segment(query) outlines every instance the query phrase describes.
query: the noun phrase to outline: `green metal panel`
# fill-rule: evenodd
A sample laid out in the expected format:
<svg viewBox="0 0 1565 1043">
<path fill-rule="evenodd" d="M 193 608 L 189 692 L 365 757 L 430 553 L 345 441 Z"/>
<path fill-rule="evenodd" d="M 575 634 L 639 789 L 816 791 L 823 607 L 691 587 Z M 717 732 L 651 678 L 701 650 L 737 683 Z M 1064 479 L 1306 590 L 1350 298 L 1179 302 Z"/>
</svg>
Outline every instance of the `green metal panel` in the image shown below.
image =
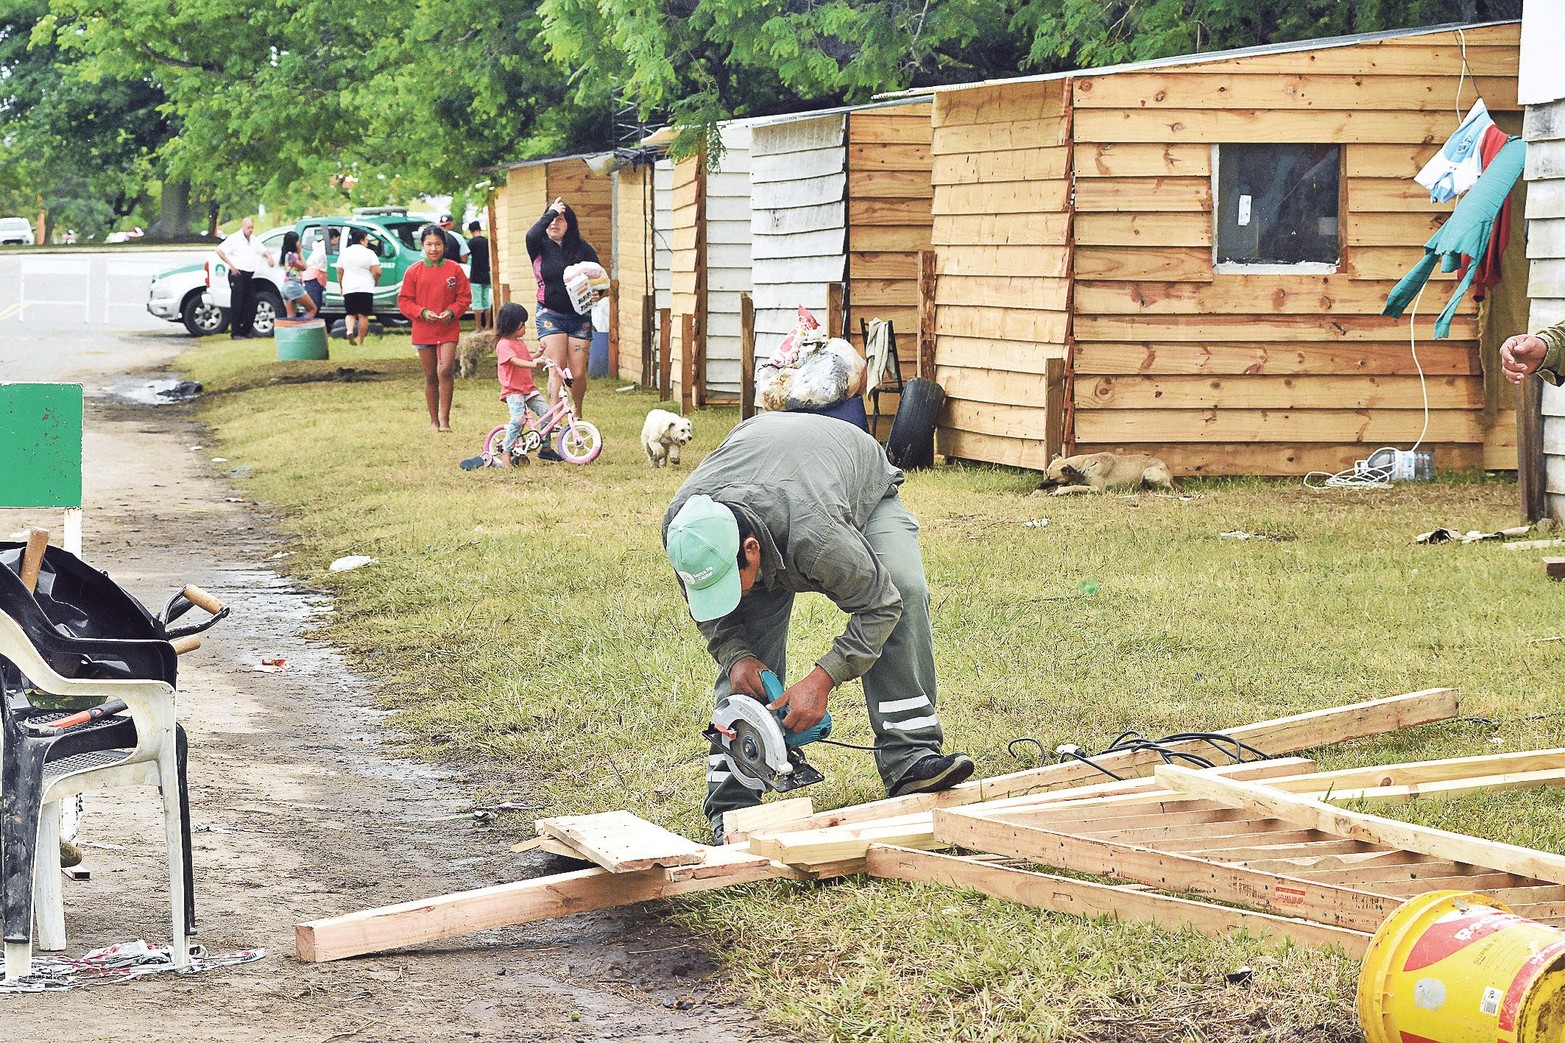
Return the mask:
<svg viewBox="0 0 1565 1043">
<path fill-rule="evenodd" d="M 79 508 L 82 504 L 83 387 L 78 384 L 25 383 L 0 383 L 0 508 L 31 508 L 36 507 Z"/>
</svg>

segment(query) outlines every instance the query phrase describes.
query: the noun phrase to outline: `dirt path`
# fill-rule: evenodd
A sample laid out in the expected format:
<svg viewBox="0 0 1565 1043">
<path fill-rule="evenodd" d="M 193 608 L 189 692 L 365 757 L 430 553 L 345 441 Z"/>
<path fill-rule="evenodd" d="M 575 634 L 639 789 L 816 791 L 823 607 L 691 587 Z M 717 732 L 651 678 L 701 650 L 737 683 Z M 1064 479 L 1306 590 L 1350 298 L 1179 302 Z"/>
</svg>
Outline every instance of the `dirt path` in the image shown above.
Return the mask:
<svg viewBox="0 0 1565 1043">
<path fill-rule="evenodd" d="M 155 608 L 184 582 L 197 582 L 233 606 L 233 615 L 181 662 L 181 716 L 190 734 L 199 941 L 215 954 L 261 945 L 270 951 L 262 962 L 185 977 L 166 975 L 52 995 L 0 996 L 0 1037 L 9 1041 L 170 1040 L 250 1041 L 611 1040 L 725 1041 L 758 1038 L 746 1012 L 706 1002 L 710 961 L 645 912 L 588 915 L 331 964 L 304 965 L 293 957 L 293 925 L 300 920 L 520 878 L 538 871 L 482 827 L 457 817 L 471 808 L 462 779 L 391 757 L 365 681 L 352 675 L 335 652 L 299 636 L 327 607 L 321 598 L 300 592 L 267 568 L 278 548 L 253 508 L 231 502 L 221 466 L 190 448 L 208 441 L 185 408 L 121 406 L 100 400 L 88 403 L 87 557 Z M 153 794 L 127 790 L 128 798 L 92 796 L 82 830 L 92 879 L 65 884 L 69 953 L 132 938 L 167 941 L 166 876 Z M 287 659 L 287 673 L 255 672 L 262 657 Z"/>
</svg>

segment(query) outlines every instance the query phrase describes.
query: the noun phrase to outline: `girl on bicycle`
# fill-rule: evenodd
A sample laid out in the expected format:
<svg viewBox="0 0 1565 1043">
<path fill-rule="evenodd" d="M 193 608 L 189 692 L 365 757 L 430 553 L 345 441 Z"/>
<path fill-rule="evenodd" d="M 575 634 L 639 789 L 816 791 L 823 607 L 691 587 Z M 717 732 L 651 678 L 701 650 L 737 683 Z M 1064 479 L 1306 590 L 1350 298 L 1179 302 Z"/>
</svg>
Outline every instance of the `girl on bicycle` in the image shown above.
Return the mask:
<svg viewBox="0 0 1565 1043">
<path fill-rule="evenodd" d="M 527 411 L 540 418 L 547 412 L 547 404 L 535 383 L 532 371 L 548 364 L 541 355 L 535 359 L 525 344 L 525 326 L 529 311 L 523 306 L 513 302 L 506 304 L 499 310 L 496 321 L 496 351 L 500 397 L 508 406 L 510 417 L 506 430 L 502 453 L 494 459 L 499 466 L 510 466 L 510 450 L 521 434 Z"/>
</svg>

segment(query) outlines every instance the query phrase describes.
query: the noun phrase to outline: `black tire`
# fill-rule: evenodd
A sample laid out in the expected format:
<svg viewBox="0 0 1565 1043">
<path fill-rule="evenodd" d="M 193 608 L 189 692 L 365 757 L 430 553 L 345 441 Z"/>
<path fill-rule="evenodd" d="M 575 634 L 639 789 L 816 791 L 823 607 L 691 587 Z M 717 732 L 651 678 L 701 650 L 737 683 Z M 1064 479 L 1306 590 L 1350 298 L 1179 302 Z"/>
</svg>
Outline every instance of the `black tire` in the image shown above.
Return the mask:
<svg viewBox="0 0 1565 1043">
<path fill-rule="evenodd" d="M 887 454 L 892 463 L 906 471 L 933 466 L 934 460 L 934 436 L 937 416 L 944 402 L 945 393 L 939 385 L 927 379 L 916 378 L 906 383 L 887 441 Z"/>
<path fill-rule="evenodd" d="M 252 327 L 253 334 L 262 337 L 272 336 L 275 331 L 275 323 L 277 318 L 285 317 L 286 313 L 280 296 L 275 291 L 259 290 L 256 295 L 254 321 Z"/>
<path fill-rule="evenodd" d="M 181 321 L 191 336 L 198 337 L 213 335 L 225 332 L 229 323 L 229 312 L 215 305 L 203 303 L 203 291 L 196 290 L 186 295 L 181 308 Z"/>
</svg>

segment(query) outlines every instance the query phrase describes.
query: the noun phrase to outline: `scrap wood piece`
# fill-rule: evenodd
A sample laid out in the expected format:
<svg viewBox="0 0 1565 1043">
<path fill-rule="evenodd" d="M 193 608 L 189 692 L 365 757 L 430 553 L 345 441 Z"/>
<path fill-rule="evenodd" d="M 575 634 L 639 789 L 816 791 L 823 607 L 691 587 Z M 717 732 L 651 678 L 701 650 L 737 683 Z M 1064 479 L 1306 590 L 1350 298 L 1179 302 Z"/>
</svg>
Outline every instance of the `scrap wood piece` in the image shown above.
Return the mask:
<svg viewBox="0 0 1565 1043">
<path fill-rule="evenodd" d="M 1218 937 L 1230 930 L 1246 930 L 1270 939 L 1286 939 L 1302 945 L 1339 948 L 1351 956 L 1363 956 L 1371 937 L 1369 933 L 1297 919 L 1244 910 L 1158 894 L 1138 887 L 1100 884 L 968 860 L 950 855 L 879 845 L 870 847 L 865 860 L 870 875 L 880 878 L 970 888 L 996 898 L 1043 909 L 1091 918 L 1144 919 L 1174 930 L 1187 925 L 1209 936 Z"/>
<path fill-rule="evenodd" d="M 1551 579 L 1565 579 L 1565 557 L 1545 557 L 1541 559 L 1547 577 Z"/>
<path fill-rule="evenodd" d="M 582 912 L 623 906 L 715 888 L 792 876 L 788 869 L 739 850 L 712 849 L 702 864 L 616 874 L 597 867 L 354 912 L 295 925 L 298 958 L 307 962 L 324 962 L 497 928 L 513 926 Z"/>
<path fill-rule="evenodd" d="M 1437 688 L 1315 711 L 1223 730 L 1223 734 L 1273 754 L 1291 753 L 1456 717 L 1460 708 L 1456 689 Z M 969 782 L 939 793 L 895 797 L 816 814 L 795 824 L 801 830 L 869 822 L 885 818 L 1013 796 L 1056 790 L 1099 781 L 1103 772 L 1079 761 L 1064 762 Z M 1096 757 L 1094 763 L 1120 774 L 1150 775 L 1155 766 L 1164 762 L 1158 754 L 1125 752 Z M 1186 752 L 1211 751 L 1208 742 L 1193 741 L 1170 744 L 1170 749 Z"/>
<path fill-rule="evenodd" d="M 647 868 L 694 864 L 703 861 L 707 848 L 625 811 L 614 811 L 591 815 L 555 817 L 537 820 L 536 827 L 538 832 L 564 842 L 590 860 L 615 873 L 636 872 Z"/>
<path fill-rule="evenodd" d="M 990 852 L 1060 869 L 1106 877 L 1177 893 L 1195 894 L 1211 900 L 1236 903 L 1266 913 L 1373 933 L 1401 901 L 1359 889 L 1322 883 L 1282 873 L 1258 871 L 1241 864 L 1043 828 L 990 820 L 977 808 L 944 809 L 934 813 L 934 832 L 937 840 L 968 850 Z"/>
<path fill-rule="evenodd" d="M 1565 884 L 1565 856 L 1351 811 L 1255 783 L 1228 779 L 1171 765 L 1157 767 L 1157 776 L 1171 788 L 1199 797 L 1257 811 L 1341 837 L 1414 852 L 1530 878 Z"/>
<path fill-rule="evenodd" d="M 756 833 L 777 827 L 790 825 L 814 814 L 813 802 L 808 796 L 780 800 L 726 812 L 723 817 L 726 844 L 741 841 Z"/>
</svg>

